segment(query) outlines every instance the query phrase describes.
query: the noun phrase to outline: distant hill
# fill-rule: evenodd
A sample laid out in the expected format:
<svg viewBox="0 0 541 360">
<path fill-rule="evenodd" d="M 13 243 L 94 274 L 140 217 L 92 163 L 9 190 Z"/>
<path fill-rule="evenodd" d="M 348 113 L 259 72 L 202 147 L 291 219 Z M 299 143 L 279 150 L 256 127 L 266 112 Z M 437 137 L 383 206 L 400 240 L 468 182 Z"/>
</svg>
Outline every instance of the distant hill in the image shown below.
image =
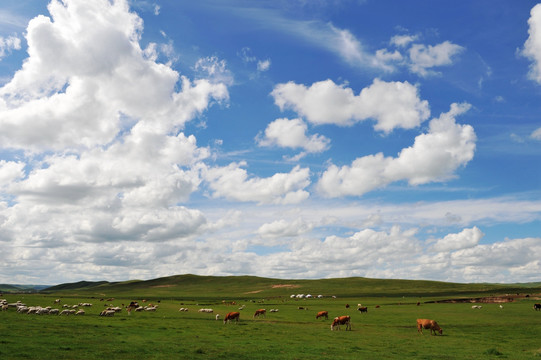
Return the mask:
<svg viewBox="0 0 541 360">
<path fill-rule="evenodd" d="M 253 276 L 202 276 L 186 274 L 147 280 L 133 280 L 121 282 L 113 282 L 101 281 L 94 282 L 84 281 L 57 285 L 43 289 L 41 293 L 61 293 L 65 296 L 72 294 L 82 294 L 99 297 L 110 296 L 138 298 L 173 298 L 177 299 L 202 298 L 228 298 L 233 299 L 271 297 L 288 297 L 293 294 L 305 294 L 347 297 L 376 297 L 395 296 L 416 297 L 429 296 L 433 297 L 489 295 L 511 293 L 541 293 L 541 283 L 521 284 L 482 284 L 476 283 L 468 284 L 419 280 L 375 279 L 359 277 L 327 279 L 303 280 L 296 280 L 265 278 Z"/>
<path fill-rule="evenodd" d="M 3 293 L 10 293 L 31 292 L 38 292 L 42 290 L 50 287 L 50 285 L 30 285 L 10 284 L 0 284 L 0 292 Z"/>
<path fill-rule="evenodd" d="M 87 288 L 94 288 L 103 285 L 111 284 L 109 282 L 105 281 L 90 282 L 88 281 L 78 281 L 80 282 L 71 283 L 67 283 L 53 286 L 44 288 L 43 290 L 47 292 L 52 292 L 66 290 L 79 290 Z"/>
</svg>

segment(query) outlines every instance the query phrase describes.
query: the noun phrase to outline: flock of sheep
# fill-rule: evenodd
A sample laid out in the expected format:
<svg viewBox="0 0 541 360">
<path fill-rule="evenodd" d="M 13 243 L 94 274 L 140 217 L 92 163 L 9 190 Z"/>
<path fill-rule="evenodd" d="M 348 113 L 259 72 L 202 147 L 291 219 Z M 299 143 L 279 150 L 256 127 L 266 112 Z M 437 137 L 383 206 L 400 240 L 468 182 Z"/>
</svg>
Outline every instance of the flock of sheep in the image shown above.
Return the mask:
<svg viewBox="0 0 541 360">
<path fill-rule="evenodd" d="M 28 314 L 45 315 L 84 315 L 85 311 L 82 309 L 78 309 L 79 306 L 92 306 L 92 304 L 86 303 L 81 303 L 77 305 L 69 306 L 64 304 L 62 310 L 48 306 L 44 307 L 38 306 L 28 306 L 20 301 L 18 301 L 15 303 L 8 303 L 6 299 L 0 299 L 0 304 L 2 311 L 7 311 L 10 307 L 14 307 L 18 313 Z M 56 304 L 60 301 L 55 301 Z"/>
<path fill-rule="evenodd" d="M 86 311 L 79 307 L 91 307 L 93 303 L 81 303 L 73 305 L 69 305 L 65 304 L 61 306 L 64 309 L 54 308 L 51 306 L 41 307 L 43 306 L 28 306 L 20 301 L 20 300 L 14 303 L 10 303 L 5 299 L 0 299 L 0 307 L 2 311 L 6 311 L 10 308 L 15 308 L 18 313 L 25 314 L 48 315 L 84 315 Z M 112 316 L 116 313 L 121 312 L 123 307 L 108 305 L 104 310 L 99 313 L 100 316 Z M 150 304 L 146 306 L 128 307 L 127 306 L 128 314 L 130 314 L 131 310 L 138 311 L 156 311 L 159 306 Z M 55 299 L 54 304 L 60 304 L 60 299 Z"/>
</svg>

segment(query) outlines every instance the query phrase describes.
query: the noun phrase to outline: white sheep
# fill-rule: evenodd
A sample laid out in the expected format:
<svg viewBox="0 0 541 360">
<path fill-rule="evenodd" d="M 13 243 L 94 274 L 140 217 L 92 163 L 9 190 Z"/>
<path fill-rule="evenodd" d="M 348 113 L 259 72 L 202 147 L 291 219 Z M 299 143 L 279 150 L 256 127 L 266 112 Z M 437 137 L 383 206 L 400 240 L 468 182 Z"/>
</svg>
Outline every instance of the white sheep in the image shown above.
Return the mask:
<svg viewBox="0 0 541 360">
<path fill-rule="evenodd" d="M 100 316 L 114 316 L 115 312 L 114 310 L 110 310 L 107 309 L 103 310 L 100 314 Z"/>
<path fill-rule="evenodd" d="M 38 315 L 42 315 L 44 314 L 48 315 L 50 310 L 51 309 L 46 308 L 43 308 L 39 307 L 36 311 L 35 313 Z"/>
<path fill-rule="evenodd" d="M 216 315 L 215 319 L 218 320 L 220 319 L 220 314 L 216 314 Z"/>
</svg>

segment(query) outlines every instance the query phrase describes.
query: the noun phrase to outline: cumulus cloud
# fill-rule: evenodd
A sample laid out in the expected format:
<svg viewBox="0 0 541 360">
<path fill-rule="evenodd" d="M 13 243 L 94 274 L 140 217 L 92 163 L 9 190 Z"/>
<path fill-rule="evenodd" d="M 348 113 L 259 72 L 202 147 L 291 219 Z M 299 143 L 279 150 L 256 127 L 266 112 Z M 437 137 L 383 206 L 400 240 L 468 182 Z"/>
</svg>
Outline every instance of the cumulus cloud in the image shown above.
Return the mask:
<svg viewBox="0 0 541 360">
<path fill-rule="evenodd" d="M 474 227 L 472 228 L 463 230 L 459 233 L 451 234 L 446 235 L 444 238 L 438 240 L 433 246 L 433 250 L 437 252 L 454 251 L 462 249 L 471 248 L 478 244 L 480 240 L 484 235 L 478 227 Z"/>
<path fill-rule="evenodd" d="M 307 124 L 301 119 L 293 119 L 281 118 L 270 123 L 265 130 L 264 135 L 259 135 L 256 140 L 260 146 L 276 146 L 295 149 L 300 148 L 304 149 L 308 153 L 318 153 L 327 150 L 329 147 L 330 140 L 322 135 L 316 134 L 308 136 L 306 133 L 307 131 Z"/>
<path fill-rule="evenodd" d="M 447 41 L 433 46 L 431 45 L 413 44 L 409 50 L 409 58 L 411 62 L 410 68 L 412 72 L 416 73 L 422 76 L 432 75 L 437 73 L 429 69 L 439 66 L 450 65 L 453 61 L 453 57 L 462 52 L 465 48 Z"/>
<path fill-rule="evenodd" d="M 531 10 L 528 22 L 529 28 L 528 32 L 529 36 L 524 45 L 524 48 L 521 53 L 532 61 L 530 67 L 529 76 L 531 80 L 541 83 L 541 4 L 536 4 Z"/>
<path fill-rule="evenodd" d="M 446 180 L 453 177 L 456 170 L 470 161 L 474 156 L 476 137 L 473 128 L 468 125 L 460 125 L 455 122 L 455 117 L 465 112 L 470 108 L 469 104 L 453 104 L 449 112 L 441 114 L 439 118 L 430 121 L 428 132 L 417 136 L 413 145 L 401 151 L 396 158 L 386 157 L 381 153 L 365 156 L 354 160 L 350 166 L 345 165 L 340 168 L 332 163 L 322 175 L 317 184 L 318 189 L 324 196 L 335 197 L 351 195 L 361 195 L 369 191 L 386 186 L 392 182 L 406 180 L 412 185 L 418 185 L 433 182 Z"/>
<path fill-rule="evenodd" d="M 180 128 L 197 113 L 206 109 L 210 99 L 225 100 L 228 96 L 225 84 L 214 84 L 205 79 L 197 80 L 193 83 L 170 68 L 146 58 L 138 42 L 142 28 L 142 20 L 135 14 L 130 12 L 125 1 L 112 2 L 101 0 L 90 2 L 51 2 L 48 7 L 51 17 L 40 15 L 29 22 L 26 34 L 29 55 L 22 67 L 7 84 L 0 89 L 0 138 L 4 147 L 39 150 L 59 150 L 68 147 L 90 147 L 112 141 L 120 130 L 122 116 L 153 122 L 164 131 Z M 176 93 L 175 86 L 180 79 L 182 83 L 182 91 Z M 100 26 L 96 26 L 96 19 L 100 19 Z"/>
<path fill-rule="evenodd" d="M 247 164 L 246 163 L 233 163 L 225 167 L 221 167 L 209 168 L 204 171 L 204 178 L 208 183 L 213 192 L 212 197 L 223 197 L 231 200 L 249 202 L 280 204 L 287 204 L 298 203 L 308 198 L 309 194 L 305 189 L 310 184 L 309 173 L 309 169 L 296 166 L 288 173 L 277 173 L 267 178 L 253 177 L 249 177 L 247 171 L 241 167 Z"/>
<path fill-rule="evenodd" d="M 304 85 L 291 82 L 277 85 L 271 93 L 277 106 L 282 110 L 287 109 L 292 109 L 315 125 L 332 124 L 343 126 L 349 126 L 357 122 L 372 119 L 376 121 L 374 129 L 387 133 L 396 128 L 410 129 L 418 126 L 429 117 L 428 101 L 419 99 L 418 88 L 406 82 L 386 82 L 376 79 L 369 87 L 363 89 L 359 95 L 355 95 L 352 89 L 344 86 L 335 84 L 332 80 L 317 82 L 308 87 Z"/>
<path fill-rule="evenodd" d="M 194 136 L 182 132 L 185 123 L 204 111 L 214 102 L 228 101 L 227 85 L 215 79 L 226 71 L 225 64 L 214 58 L 198 63 L 205 75 L 191 81 L 166 65 L 157 63 L 153 48 L 141 49 L 139 43 L 143 21 L 134 13 L 130 12 L 126 1 L 89 1 L 50 2 L 48 9 L 51 17 L 40 15 L 31 20 L 27 28 L 28 56 L 22 66 L 0 90 L 0 142 L 3 147 L 22 150 L 22 161 L 0 161 L 0 186 L 3 198 L 9 198 L 10 204 L 1 208 L 2 228 L 6 240 L 19 247 L 54 248 L 60 244 L 69 249 L 75 245 L 122 241 L 147 242 L 178 240 L 192 236 L 208 225 L 201 211 L 180 206 L 200 184 L 201 179 L 197 164 L 209 156 L 208 149 L 198 147 Z"/>
<path fill-rule="evenodd" d="M 298 236 L 308 232 L 312 230 L 315 225 L 308 223 L 301 219 L 297 219 L 291 222 L 281 219 L 270 223 L 266 223 L 260 226 L 257 232 L 261 237 L 266 238 L 270 238 L 293 237 Z"/>
<path fill-rule="evenodd" d="M 13 182 L 19 180 L 24 177 L 24 170 L 25 164 L 21 162 L 17 162 L 11 161 L 0 160 L 0 189 L 9 186 Z"/>
</svg>

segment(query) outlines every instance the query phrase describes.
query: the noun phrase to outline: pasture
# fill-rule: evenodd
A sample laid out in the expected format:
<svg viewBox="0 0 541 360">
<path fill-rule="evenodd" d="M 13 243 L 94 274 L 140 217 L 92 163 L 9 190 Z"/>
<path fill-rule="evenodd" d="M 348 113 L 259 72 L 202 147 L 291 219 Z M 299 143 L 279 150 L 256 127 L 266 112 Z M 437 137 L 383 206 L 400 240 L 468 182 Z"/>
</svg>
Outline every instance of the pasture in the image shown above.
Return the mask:
<svg viewBox="0 0 541 360">
<path fill-rule="evenodd" d="M 541 359 L 541 311 L 534 311 L 535 296 L 516 298 L 514 302 L 503 303 L 503 309 L 497 303 L 478 303 L 482 309 L 472 309 L 472 303 L 436 303 L 430 301 L 453 296 L 419 294 L 414 296 L 400 296 L 392 292 L 387 296 L 350 296 L 338 295 L 334 299 L 328 291 L 322 299 L 290 299 L 290 294 L 307 292 L 303 288 L 272 287 L 271 296 L 264 296 L 266 291 L 249 291 L 255 284 L 249 284 L 235 296 L 223 297 L 215 287 L 208 287 L 198 298 L 196 292 L 166 291 L 167 287 L 152 288 L 132 287 L 134 297 L 116 288 L 118 295 L 113 293 L 115 287 L 96 288 L 78 291 L 68 290 L 47 294 L 3 294 L 9 302 L 21 301 L 29 305 L 50 306 L 61 309 L 63 304 L 93 303 L 82 316 L 74 316 L 19 314 L 12 308 L 0 314 L 0 359 L 89 359 L 104 358 L 127 359 L 330 359 Z M 121 306 L 133 300 L 141 301 L 145 299 L 160 306 L 156 312 L 132 312 L 130 316 L 125 309 L 111 317 L 97 316 L 108 305 Z M 443 336 L 432 336 L 428 330 L 421 334 L 417 333 L 416 318 L 430 318 L 436 320 L 443 329 Z M 352 331 L 331 331 L 330 327 L 333 317 L 350 314 Z M 239 323 L 223 324 L 223 319 L 230 310 L 241 312 Z M 267 309 L 266 317 L 253 318 L 254 311 L 261 308 Z M 316 313 L 322 310 L 329 311 L 329 319 L 315 319 Z M 367 314 L 357 311 L 358 302 L 369 308 Z M 113 301 L 100 300 L 104 289 Z M 213 308 L 213 313 L 199 313 L 200 308 Z M 61 298 L 61 304 L 52 304 L 56 298 Z M 182 307 L 189 308 L 187 312 L 177 311 Z M 216 314 L 222 315 L 220 321 L 215 319 Z"/>
</svg>

